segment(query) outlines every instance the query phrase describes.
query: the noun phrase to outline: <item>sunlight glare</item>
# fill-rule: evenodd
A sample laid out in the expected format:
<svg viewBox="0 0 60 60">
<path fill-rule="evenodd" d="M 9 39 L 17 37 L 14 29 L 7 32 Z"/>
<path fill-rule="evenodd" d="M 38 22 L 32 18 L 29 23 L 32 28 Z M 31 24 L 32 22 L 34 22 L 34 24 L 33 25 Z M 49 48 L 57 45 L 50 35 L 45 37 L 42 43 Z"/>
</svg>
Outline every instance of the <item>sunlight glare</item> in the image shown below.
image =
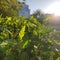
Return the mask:
<svg viewBox="0 0 60 60">
<path fill-rule="evenodd" d="M 55 14 L 57 16 L 58 15 L 59 17 L 60 13 L 60 2 L 55 2 L 53 3 L 47 7 L 47 10 L 46 8 L 44 12 L 46 13 Z"/>
</svg>

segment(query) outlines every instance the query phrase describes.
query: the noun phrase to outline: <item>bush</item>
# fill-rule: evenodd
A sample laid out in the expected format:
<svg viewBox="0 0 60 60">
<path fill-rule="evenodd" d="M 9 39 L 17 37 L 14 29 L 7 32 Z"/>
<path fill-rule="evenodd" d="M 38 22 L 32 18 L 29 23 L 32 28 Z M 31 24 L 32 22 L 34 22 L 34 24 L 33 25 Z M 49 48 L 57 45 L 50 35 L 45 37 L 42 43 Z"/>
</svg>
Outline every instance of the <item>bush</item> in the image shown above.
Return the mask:
<svg viewBox="0 0 60 60">
<path fill-rule="evenodd" d="M 50 33 L 52 32 L 52 29 L 48 27 L 46 27 L 38 22 L 35 18 L 31 16 L 29 19 L 26 19 L 25 17 L 19 16 L 21 17 L 8 17 L 4 18 L 0 17 L 0 60 L 39 60 L 40 56 L 42 60 L 49 60 L 51 54 L 50 54 L 52 46 L 52 42 L 53 43 L 50 37 Z"/>
</svg>

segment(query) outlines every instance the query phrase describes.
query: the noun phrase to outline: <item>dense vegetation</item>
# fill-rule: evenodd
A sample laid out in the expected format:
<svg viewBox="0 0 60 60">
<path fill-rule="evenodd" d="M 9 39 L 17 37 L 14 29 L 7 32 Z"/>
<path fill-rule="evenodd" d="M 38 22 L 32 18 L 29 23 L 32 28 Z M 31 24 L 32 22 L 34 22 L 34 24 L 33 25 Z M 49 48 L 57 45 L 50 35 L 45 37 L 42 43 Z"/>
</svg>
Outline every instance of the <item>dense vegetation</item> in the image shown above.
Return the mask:
<svg viewBox="0 0 60 60">
<path fill-rule="evenodd" d="M 20 8 L 19 9 L 19 5 L 18 0 L 0 0 L 0 16 L 2 14 L 3 17 L 10 16 L 15 16 L 18 12 Z"/>
<path fill-rule="evenodd" d="M 18 16 L 17 18 L 16 13 L 14 13 L 14 11 L 18 12 L 14 9 L 12 8 L 10 9 L 13 9 L 13 12 L 8 10 L 8 8 L 5 12 L 4 8 L 2 12 L 1 7 L 0 9 L 1 10 L 0 13 L 1 13 L 0 18 L 0 60 L 60 60 L 60 56 L 59 58 L 60 54 L 60 52 L 55 50 L 53 50 L 53 46 L 54 42 L 51 37 L 53 31 L 54 30 L 50 27 L 45 26 L 45 24 L 43 24 L 38 21 L 32 16 L 29 18 L 28 19 L 22 16 Z M 1 0 L 1 2 L 6 3 L 4 2 L 10 1 L 14 1 L 12 0 Z M 48 18 L 44 19 L 47 20 L 48 20 Z M 13 15 L 10 14 L 11 12 L 12 14 Z M 6 16 L 5 14 L 6 13 Z"/>
</svg>

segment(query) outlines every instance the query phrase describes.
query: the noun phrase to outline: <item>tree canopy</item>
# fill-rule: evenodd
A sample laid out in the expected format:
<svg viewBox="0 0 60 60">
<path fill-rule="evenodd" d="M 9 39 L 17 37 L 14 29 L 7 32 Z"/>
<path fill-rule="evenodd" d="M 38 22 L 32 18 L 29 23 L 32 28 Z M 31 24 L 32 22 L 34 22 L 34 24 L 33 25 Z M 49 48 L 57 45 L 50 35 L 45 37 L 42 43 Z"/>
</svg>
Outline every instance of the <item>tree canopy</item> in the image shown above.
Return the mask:
<svg viewBox="0 0 60 60">
<path fill-rule="evenodd" d="M 9 16 L 13 16 L 17 14 L 17 13 L 19 9 L 20 11 L 19 6 L 18 0 L 0 0 L 0 16 L 2 14 L 3 17 Z"/>
</svg>

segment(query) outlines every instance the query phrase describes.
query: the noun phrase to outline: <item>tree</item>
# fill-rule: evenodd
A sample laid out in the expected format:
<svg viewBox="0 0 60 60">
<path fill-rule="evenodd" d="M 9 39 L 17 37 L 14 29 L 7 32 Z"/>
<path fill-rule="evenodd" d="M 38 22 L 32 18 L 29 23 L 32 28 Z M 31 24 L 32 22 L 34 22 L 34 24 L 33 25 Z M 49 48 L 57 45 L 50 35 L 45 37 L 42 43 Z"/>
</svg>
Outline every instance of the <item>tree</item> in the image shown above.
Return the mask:
<svg viewBox="0 0 60 60">
<path fill-rule="evenodd" d="M 0 16 L 2 14 L 3 17 L 9 16 L 13 16 L 17 14 L 18 10 L 20 10 L 19 7 L 18 0 L 13 1 L 15 0 L 0 0 Z"/>
<path fill-rule="evenodd" d="M 43 23 L 45 18 L 46 18 L 46 15 L 40 10 L 36 10 L 32 15 L 41 23 Z"/>
</svg>

